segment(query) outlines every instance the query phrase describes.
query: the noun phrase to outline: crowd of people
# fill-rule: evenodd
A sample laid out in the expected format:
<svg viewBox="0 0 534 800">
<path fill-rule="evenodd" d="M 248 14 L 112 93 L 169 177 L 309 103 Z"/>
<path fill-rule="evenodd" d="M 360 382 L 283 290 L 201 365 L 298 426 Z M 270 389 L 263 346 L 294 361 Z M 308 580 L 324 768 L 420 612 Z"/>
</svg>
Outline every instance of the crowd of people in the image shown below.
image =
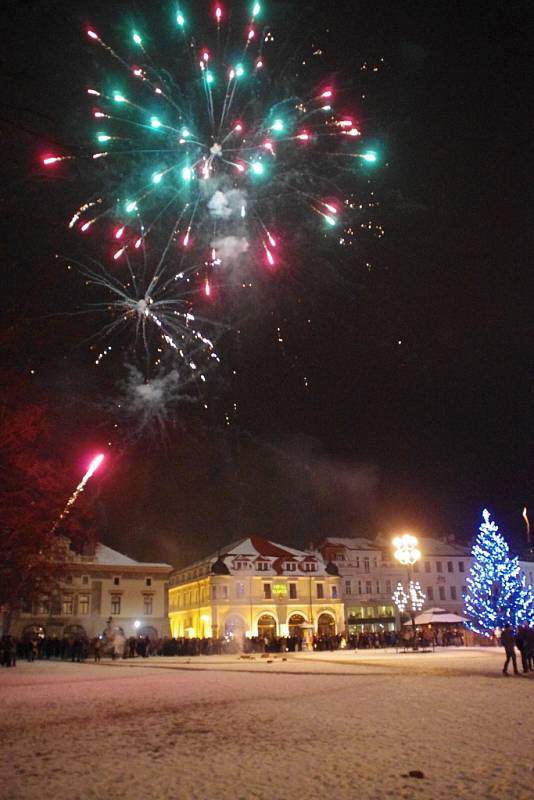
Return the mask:
<svg viewBox="0 0 534 800">
<path fill-rule="evenodd" d="M 58 637 L 23 637 L 19 639 L 9 635 L 3 637 L 0 641 L 0 663 L 4 666 L 14 666 L 18 660 L 53 660 L 79 662 L 90 660 L 99 662 L 104 655 L 114 660 L 154 655 L 163 656 L 200 656 L 242 653 L 246 654 L 296 652 L 303 650 L 303 638 L 297 635 L 269 638 L 260 636 L 245 638 L 228 635 L 221 638 L 203 638 L 167 637 L 152 639 L 142 635 L 126 637 L 121 629 L 108 629 L 101 636 L 90 639 L 82 635 Z M 413 646 L 413 632 L 409 629 L 399 634 L 393 631 L 371 632 L 367 631 L 346 635 L 321 635 L 313 637 L 312 646 L 314 651 L 335 651 L 339 649 L 349 649 L 358 650 Z M 440 646 L 463 645 L 463 633 L 459 630 L 444 630 L 438 629 L 432 632 L 417 630 L 417 646 L 426 646 L 433 644 Z"/>
</svg>

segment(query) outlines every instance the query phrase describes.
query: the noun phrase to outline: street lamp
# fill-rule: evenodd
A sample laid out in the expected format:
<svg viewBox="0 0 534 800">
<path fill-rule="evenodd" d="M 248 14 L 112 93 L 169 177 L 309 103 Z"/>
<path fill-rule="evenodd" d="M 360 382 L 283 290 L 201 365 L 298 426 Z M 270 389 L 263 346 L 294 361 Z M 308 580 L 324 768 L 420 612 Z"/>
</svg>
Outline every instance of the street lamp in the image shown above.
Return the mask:
<svg viewBox="0 0 534 800">
<path fill-rule="evenodd" d="M 422 608 L 426 597 L 422 591 L 419 582 L 412 580 L 411 568 L 421 557 L 417 538 L 410 534 L 405 534 L 394 539 L 393 544 L 395 548 L 394 556 L 401 564 L 407 567 L 407 574 L 408 582 L 406 591 L 400 580 L 392 598 L 401 614 L 407 609 L 412 625 L 413 649 L 416 650 L 416 633 L 415 616 Z"/>
</svg>

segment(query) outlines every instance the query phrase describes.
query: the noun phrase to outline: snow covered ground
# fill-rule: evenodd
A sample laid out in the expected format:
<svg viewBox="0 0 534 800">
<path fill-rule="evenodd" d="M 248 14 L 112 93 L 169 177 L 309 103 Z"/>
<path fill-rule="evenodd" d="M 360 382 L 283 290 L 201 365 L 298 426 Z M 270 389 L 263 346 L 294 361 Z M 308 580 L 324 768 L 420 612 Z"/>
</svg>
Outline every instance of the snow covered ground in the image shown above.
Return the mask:
<svg viewBox="0 0 534 800">
<path fill-rule="evenodd" d="M 92 664 L 21 662 L 14 669 L 0 669 L 0 799 L 5 800 L 114 798 L 153 800 L 297 800 L 329 798 L 333 800 L 474 798 L 527 800 L 534 796 L 533 723 L 534 675 L 504 678 L 501 673 L 503 657 L 501 650 L 464 648 L 417 654 L 371 651 L 301 654 L 241 660 L 235 655 L 192 659 L 161 658 Z"/>
</svg>

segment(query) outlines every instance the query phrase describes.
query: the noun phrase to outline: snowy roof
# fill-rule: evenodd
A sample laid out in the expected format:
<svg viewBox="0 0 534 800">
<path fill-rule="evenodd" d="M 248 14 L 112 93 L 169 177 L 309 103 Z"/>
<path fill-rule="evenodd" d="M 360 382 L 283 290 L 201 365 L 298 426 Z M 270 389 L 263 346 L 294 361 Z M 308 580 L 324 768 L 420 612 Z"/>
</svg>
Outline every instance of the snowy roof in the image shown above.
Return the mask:
<svg viewBox="0 0 534 800">
<path fill-rule="evenodd" d="M 113 549 L 99 542 L 96 546 L 94 555 L 89 558 L 85 557 L 81 559 L 87 563 L 97 564 L 101 566 L 134 567 L 155 567 L 172 569 L 173 567 L 169 564 L 157 562 L 143 562 L 137 561 L 128 556 Z"/>
<path fill-rule="evenodd" d="M 306 562 L 313 562 L 317 565 L 314 570 L 317 575 L 326 575 L 325 566 L 320 553 L 311 553 L 303 551 L 284 545 L 280 545 L 258 535 L 251 535 L 221 548 L 215 553 L 201 560 L 177 570 L 175 574 L 183 575 L 193 570 L 209 570 L 209 565 L 213 566 L 217 562 L 223 562 L 231 574 L 240 567 L 236 562 L 248 563 L 252 569 L 258 561 L 270 561 L 270 569 L 265 571 L 265 576 L 270 572 L 278 574 L 286 572 L 285 564 L 298 562 L 302 565 Z"/>
<path fill-rule="evenodd" d="M 319 547 L 331 545 L 336 546 L 343 546 L 353 550 L 380 550 L 381 548 L 377 542 L 363 537 L 328 537 L 320 543 Z"/>
<path fill-rule="evenodd" d="M 470 556 L 470 550 L 465 546 L 431 537 L 419 537 L 419 547 L 423 556 Z M 352 550 L 374 550 L 378 551 L 390 546 L 390 544 L 386 539 L 382 542 L 360 537 L 349 538 L 329 537 L 320 542 L 319 548 L 330 545 L 337 546 L 342 546 Z"/>
</svg>

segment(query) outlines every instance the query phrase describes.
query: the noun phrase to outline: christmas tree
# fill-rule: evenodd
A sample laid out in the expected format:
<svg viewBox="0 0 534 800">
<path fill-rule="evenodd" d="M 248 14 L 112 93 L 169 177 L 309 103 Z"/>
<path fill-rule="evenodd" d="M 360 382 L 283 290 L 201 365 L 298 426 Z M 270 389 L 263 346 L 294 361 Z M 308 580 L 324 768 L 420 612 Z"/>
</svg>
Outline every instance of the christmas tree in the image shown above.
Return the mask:
<svg viewBox="0 0 534 800">
<path fill-rule="evenodd" d="M 526 587 L 525 576 L 521 572 L 517 557 L 510 558 L 508 543 L 498 531 L 498 526 L 491 520 L 489 510 L 483 509 L 483 521 L 472 549 L 472 563 L 470 575 L 467 579 L 467 591 L 464 598 L 464 612 L 468 620 L 467 624 L 470 629 L 485 636 L 491 636 L 496 628 L 502 629 L 506 623 L 514 628 L 522 624 L 534 622 L 534 598 L 531 587 Z"/>
</svg>

